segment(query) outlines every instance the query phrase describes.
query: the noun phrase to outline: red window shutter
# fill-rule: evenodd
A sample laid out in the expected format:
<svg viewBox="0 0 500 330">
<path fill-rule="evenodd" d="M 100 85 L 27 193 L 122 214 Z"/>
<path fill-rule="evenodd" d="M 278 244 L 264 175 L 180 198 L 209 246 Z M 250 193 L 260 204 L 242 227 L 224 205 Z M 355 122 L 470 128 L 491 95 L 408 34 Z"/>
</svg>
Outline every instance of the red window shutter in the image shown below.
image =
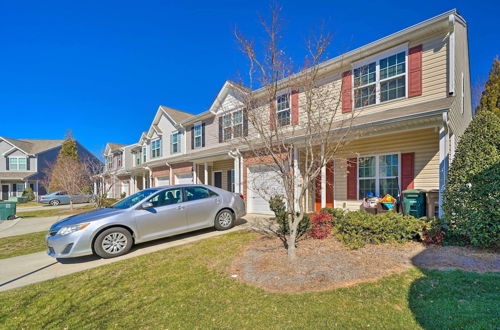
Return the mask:
<svg viewBox="0 0 500 330">
<path fill-rule="evenodd" d="M 271 100 L 270 105 L 270 110 L 269 108 L 270 114 L 270 118 L 269 116 L 270 122 L 270 129 L 273 130 L 276 128 L 276 112 L 275 101 L 273 100 Z"/>
<path fill-rule="evenodd" d="M 315 206 L 314 210 L 318 212 L 321 208 L 321 171 L 317 176 L 315 180 Z"/>
<path fill-rule="evenodd" d="M 418 45 L 409 49 L 408 64 L 409 71 L 408 82 L 409 86 L 408 87 L 408 91 L 409 97 L 419 96 L 422 95 L 422 45 Z"/>
<path fill-rule="evenodd" d="M 335 162 L 331 161 L 327 164 L 326 169 L 326 185 L 327 189 L 326 194 L 326 206 L 329 207 L 333 207 L 334 193 L 334 163 Z"/>
<path fill-rule="evenodd" d="M 341 94 L 342 104 L 342 113 L 347 113 L 352 111 L 352 71 L 347 71 L 342 74 L 342 85 L 341 90 L 342 96 Z"/>
<path fill-rule="evenodd" d="M 294 90 L 291 94 L 291 119 L 292 125 L 297 125 L 299 121 L 299 95 L 298 90 Z"/>
<path fill-rule="evenodd" d="M 402 187 L 401 191 L 408 189 L 414 189 L 414 185 L 415 153 L 411 152 L 412 153 L 401 153 L 401 187 Z"/>
<path fill-rule="evenodd" d="M 350 200 L 358 200 L 357 193 L 357 158 L 350 158 L 348 159 L 347 170 L 348 170 L 347 177 L 347 199 Z"/>
</svg>

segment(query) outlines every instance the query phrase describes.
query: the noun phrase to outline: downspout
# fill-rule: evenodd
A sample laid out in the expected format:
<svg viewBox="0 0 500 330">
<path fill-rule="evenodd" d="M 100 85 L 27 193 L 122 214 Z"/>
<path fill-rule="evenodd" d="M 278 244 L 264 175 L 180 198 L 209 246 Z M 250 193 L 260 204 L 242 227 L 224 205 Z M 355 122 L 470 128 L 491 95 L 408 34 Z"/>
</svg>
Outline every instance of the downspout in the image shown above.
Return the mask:
<svg viewBox="0 0 500 330">
<path fill-rule="evenodd" d="M 455 15 L 451 14 L 448 19 L 449 31 L 448 36 L 449 40 L 448 47 L 449 48 L 448 61 L 449 68 L 448 69 L 449 76 L 448 89 L 448 95 L 455 95 L 455 57 L 456 53 L 455 31 L 454 27 L 455 23 Z"/>
</svg>

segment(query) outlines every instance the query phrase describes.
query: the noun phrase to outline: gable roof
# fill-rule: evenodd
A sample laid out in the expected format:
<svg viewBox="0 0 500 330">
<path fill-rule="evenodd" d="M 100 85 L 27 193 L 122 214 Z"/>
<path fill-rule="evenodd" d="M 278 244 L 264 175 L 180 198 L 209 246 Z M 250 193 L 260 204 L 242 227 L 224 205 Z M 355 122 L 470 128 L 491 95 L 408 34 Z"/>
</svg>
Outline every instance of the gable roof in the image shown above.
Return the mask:
<svg viewBox="0 0 500 330">
<path fill-rule="evenodd" d="M 28 154 L 36 154 L 62 145 L 64 141 L 63 139 L 56 140 L 48 139 L 15 139 L 2 137 L 0 138 L 4 140 L 15 147 Z"/>
<path fill-rule="evenodd" d="M 108 147 L 109 145 L 110 150 L 115 150 L 123 147 L 127 145 L 124 144 L 114 143 L 107 143 Z"/>
<path fill-rule="evenodd" d="M 179 123 L 187 119 L 195 116 L 193 114 L 175 109 L 161 105 L 160 104 L 160 108 L 164 111 L 177 123 Z"/>
</svg>

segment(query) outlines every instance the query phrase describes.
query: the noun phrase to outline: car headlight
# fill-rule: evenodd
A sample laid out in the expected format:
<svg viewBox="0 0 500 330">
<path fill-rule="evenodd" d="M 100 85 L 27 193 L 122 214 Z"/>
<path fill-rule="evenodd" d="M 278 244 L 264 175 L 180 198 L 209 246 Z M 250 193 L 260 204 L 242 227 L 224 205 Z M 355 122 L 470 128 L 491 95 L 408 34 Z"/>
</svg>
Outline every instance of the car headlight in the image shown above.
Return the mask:
<svg viewBox="0 0 500 330">
<path fill-rule="evenodd" d="M 83 224 L 79 224 L 67 226 L 62 227 L 58 230 L 57 235 L 67 235 L 74 232 L 81 230 L 87 227 L 90 223 L 81 223 Z"/>
</svg>

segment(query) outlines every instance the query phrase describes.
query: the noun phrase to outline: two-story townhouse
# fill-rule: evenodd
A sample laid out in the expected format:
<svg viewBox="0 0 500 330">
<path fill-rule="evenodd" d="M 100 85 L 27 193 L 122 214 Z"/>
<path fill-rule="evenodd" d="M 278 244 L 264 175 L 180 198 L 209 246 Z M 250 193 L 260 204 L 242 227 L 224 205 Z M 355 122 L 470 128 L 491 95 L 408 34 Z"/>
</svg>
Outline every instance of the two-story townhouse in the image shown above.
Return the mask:
<svg viewBox="0 0 500 330">
<path fill-rule="evenodd" d="M 341 122 L 352 116 L 352 130 L 354 138 L 342 151 L 341 158 L 323 167 L 314 185 L 309 188 L 306 208 L 310 211 L 329 206 L 351 209 L 359 209 L 363 197 L 369 192 L 379 195 L 390 194 L 394 196 L 408 188 L 437 189 L 443 191 L 449 163 L 458 139 L 472 118 L 467 31 L 467 23 L 454 9 L 320 64 L 322 87 L 334 94 L 339 94 L 341 109 L 334 121 Z M 160 106 L 149 130 L 133 148 L 136 170 L 135 190 L 160 184 L 205 183 L 246 195 L 248 213 L 270 213 L 266 197 L 259 193 L 259 187 L 278 181 L 275 173 L 262 165 L 262 159 L 252 158 L 243 145 L 238 145 L 238 137 L 253 133 L 245 114 L 243 98 L 248 89 L 227 80 L 208 110 L 197 115 L 193 115 Z M 305 101 L 304 91 L 283 89 L 273 102 L 260 110 L 276 125 L 290 125 L 298 131 L 305 120 L 303 108 Z M 298 175 L 304 166 L 303 149 L 300 144 L 290 141 L 294 146 L 295 170 Z M 273 189 L 277 194 L 284 191 L 279 184 Z"/>
<path fill-rule="evenodd" d="M 36 197 L 47 193 L 48 189 L 45 182 L 46 174 L 47 169 L 56 161 L 64 140 L 30 139 L 16 139 L 0 137 L 0 154 L 2 159 L 0 161 L 0 181 L 1 191 L 0 200 L 6 200 L 10 197 L 17 197 L 21 196 L 26 187 L 30 187 L 34 192 Z M 100 165 L 100 161 L 80 143 L 76 141 L 78 155 L 82 160 L 94 162 Z"/>
<path fill-rule="evenodd" d="M 104 170 L 101 174 L 103 181 L 103 188 L 109 198 L 118 198 L 123 191 L 128 195 L 128 190 L 126 187 L 128 181 L 126 180 L 128 175 L 125 167 L 126 161 L 126 156 L 125 149 L 126 145 L 117 143 L 107 143 L 104 152 L 105 165 Z"/>
<path fill-rule="evenodd" d="M 355 114 L 351 130 L 357 137 L 343 149 L 342 154 L 346 160 L 333 162 L 321 170 L 320 174 L 310 191 L 306 207 L 310 210 L 317 210 L 326 205 L 348 209 L 360 209 L 361 199 L 369 192 L 382 196 L 388 193 L 396 197 L 402 190 L 413 188 L 424 189 L 438 189 L 442 197 L 450 158 L 452 158 L 457 139 L 463 132 L 472 118 L 468 53 L 467 28 L 465 20 L 452 10 L 332 59 L 319 65 L 324 73 L 324 85 L 332 91 L 341 90 L 341 112 L 336 120 L 340 122 Z M 268 181 L 275 174 L 262 172 L 252 159 L 246 158 L 244 162 L 243 179 L 249 212 L 270 213 L 264 197 L 254 192 Z M 299 91 L 285 91 L 270 108 L 270 116 L 279 117 L 277 111 L 288 112 L 288 125 L 300 125 L 304 99 L 303 92 Z M 301 146 L 296 145 L 297 171 L 304 167 Z"/>
</svg>

